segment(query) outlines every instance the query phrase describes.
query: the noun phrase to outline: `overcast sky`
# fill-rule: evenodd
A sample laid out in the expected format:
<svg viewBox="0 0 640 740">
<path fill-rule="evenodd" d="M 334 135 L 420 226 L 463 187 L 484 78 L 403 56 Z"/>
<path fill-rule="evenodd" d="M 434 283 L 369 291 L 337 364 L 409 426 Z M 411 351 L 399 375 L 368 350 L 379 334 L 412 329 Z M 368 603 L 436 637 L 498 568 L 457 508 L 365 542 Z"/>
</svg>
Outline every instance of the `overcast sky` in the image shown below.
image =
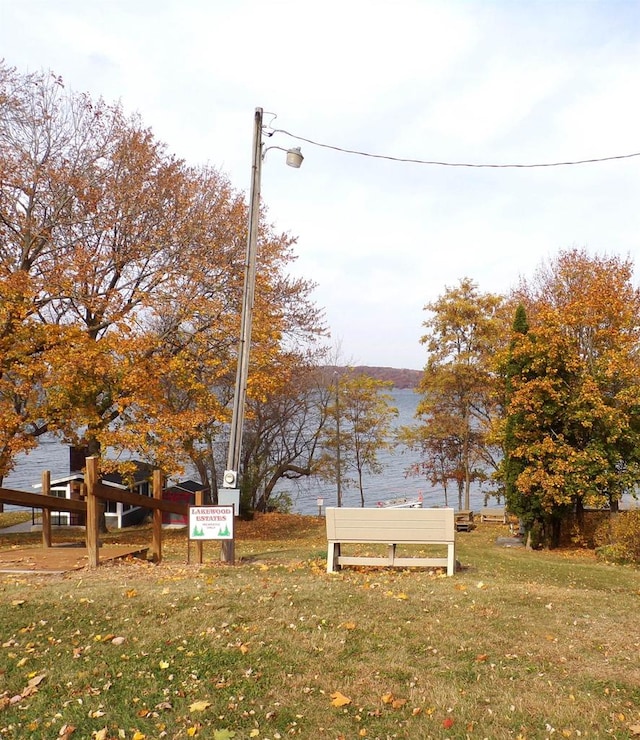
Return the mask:
<svg viewBox="0 0 640 740">
<path fill-rule="evenodd" d="M 122 102 L 126 111 L 137 112 L 174 153 L 193 164 L 207 163 L 226 173 L 238 190 L 249 190 L 254 109 L 258 106 L 278 114 L 273 126 L 318 143 L 392 157 L 465 163 L 532 163 L 569 161 L 640 152 L 640 2 L 593 2 L 378 0 L 127 0 L 0 0 L 0 57 L 23 72 L 50 69 L 63 77 L 68 88 Z M 640 157 L 593 164 L 535 169 L 480 169 L 405 163 L 351 154 L 307 144 L 278 133 L 267 144 L 302 147 L 305 160 L 300 171 L 285 167 L 283 151 L 269 151 L 263 168 L 262 199 L 276 228 L 298 236 L 296 272 L 317 282 L 315 296 L 346 362 L 422 369 L 427 358 L 420 339 L 425 306 L 464 276 L 474 279 L 481 290 L 504 293 L 561 249 L 577 246 L 599 254 L 618 254 L 638 261 L 640 232 Z"/>
</svg>

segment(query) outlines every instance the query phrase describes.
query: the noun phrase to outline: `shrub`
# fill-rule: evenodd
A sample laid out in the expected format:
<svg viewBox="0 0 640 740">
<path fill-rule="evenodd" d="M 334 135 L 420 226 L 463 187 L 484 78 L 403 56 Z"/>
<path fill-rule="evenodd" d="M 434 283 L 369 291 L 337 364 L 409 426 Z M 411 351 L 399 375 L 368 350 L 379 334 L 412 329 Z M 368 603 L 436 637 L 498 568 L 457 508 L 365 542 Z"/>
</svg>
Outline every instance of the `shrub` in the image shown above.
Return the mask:
<svg viewBox="0 0 640 740">
<path fill-rule="evenodd" d="M 286 492 L 280 492 L 280 493 L 272 495 L 269 499 L 267 507 L 267 511 L 271 513 L 277 513 L 288 514 L 292 512 L 293 506 L 293 500 L 291 495 Z"/>
<path fill-rule="evenodd" d="M 623 563 L 640 563 L 640 510 L 615 512 L 597 528 L 595 535 L 596 553 L 599 558 L 610 562 Z"/>
</svg>

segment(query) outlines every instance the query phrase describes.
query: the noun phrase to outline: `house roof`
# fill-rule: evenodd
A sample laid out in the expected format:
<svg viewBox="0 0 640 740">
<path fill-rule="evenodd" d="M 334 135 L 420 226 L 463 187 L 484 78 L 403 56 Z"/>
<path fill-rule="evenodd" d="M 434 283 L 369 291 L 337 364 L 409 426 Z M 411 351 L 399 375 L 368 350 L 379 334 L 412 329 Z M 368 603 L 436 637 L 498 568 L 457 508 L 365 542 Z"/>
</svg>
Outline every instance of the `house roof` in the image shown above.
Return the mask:
<svg viewBox="0 0 640 740">
<path fill-rule="evenodd" d="M 147 463 L 136 460 L 126 461 L 135 466 L 132 477 L 133 484 L 141 483 L 150 479 L 153 473 L 153 466 Z M 102 475 L 102 482 L 108 485 L 112 485 L 117 487 L 126 488 L 130 487 L 125 482 L 124 476 L 117 472 L 113 472 Z"/>
<path fill-rule="evenodd" d="M 135 460 L 127 461 L 133 463 L 135 467 L 132 478 L 134 485 L 145 482 L 150 479 L 153 472 L 153 466 L 147 463 Z M 104 484 L 118 488 L 124 489 L 128 489 L 129 487 L 122 475 L 117 472 L 111 472 L 103 475 L 101 479 Z M 51 481 L 50 485 L 55 486 L 66 485 L 75 481 L 84 482 L 84 472 L 72 472 L 69 474 Z M 33 488 L 42 488 L 41 484 L 34 484 Z M 202 487 L 200 483 L 196 490 L 200 490 Z"/>
<path fill-rule="evenodd" d="M 208 490 L 208 486 L 205 486 L 203 483 L 191 480 L 187 480 L 172 485 L 165 490 L 173 490 L 186 491 L 191 493 L 195 493 L 204 490 Z"/>
<path fill-rule="evenodd" d="M 53 486 L 66 485 L 75 481 L 84 482 L 84 475 L 78 472 L 74 472 L 67 475 L 50 481 L 50 485 Z M 41 483 L 33 484 L 33 488 L 37 489 L 42 487 Z"/>
</svg>

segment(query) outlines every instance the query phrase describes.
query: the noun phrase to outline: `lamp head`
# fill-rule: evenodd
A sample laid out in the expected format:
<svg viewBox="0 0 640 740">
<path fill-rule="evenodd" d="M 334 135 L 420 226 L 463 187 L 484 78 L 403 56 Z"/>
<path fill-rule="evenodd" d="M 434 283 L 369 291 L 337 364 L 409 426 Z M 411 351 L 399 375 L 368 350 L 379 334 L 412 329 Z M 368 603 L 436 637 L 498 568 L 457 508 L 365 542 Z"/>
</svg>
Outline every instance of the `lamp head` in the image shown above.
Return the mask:
<svg viewBox="0 0 640 740">
<path fill-rule="evenodd" d="M 304 158 L 299 147 L 295 147 L 287 150 L 286 164 L 294 168 L 300 168 Z"/>
</svg>

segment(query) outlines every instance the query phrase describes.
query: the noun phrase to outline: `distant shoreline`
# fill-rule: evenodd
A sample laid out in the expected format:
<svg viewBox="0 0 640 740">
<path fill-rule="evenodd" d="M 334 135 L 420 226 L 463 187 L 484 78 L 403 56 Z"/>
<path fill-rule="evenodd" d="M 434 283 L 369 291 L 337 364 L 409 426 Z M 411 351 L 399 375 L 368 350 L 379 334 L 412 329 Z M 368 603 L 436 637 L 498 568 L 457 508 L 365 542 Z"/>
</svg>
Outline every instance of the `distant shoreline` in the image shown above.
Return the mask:
<svg viewBox="0 0 640 740">
<path fill-rule="evenodd" d="M 374 379 L 392 383 L 394 388 L 403 389 L 416 389 L 424 372 L 418 370 L 380 366 L 355 365 L 346 367 L 332 366 L 328 367 L 339 373 L 351 372 L 357 374 L 364 374 Z"/>
</svg>

